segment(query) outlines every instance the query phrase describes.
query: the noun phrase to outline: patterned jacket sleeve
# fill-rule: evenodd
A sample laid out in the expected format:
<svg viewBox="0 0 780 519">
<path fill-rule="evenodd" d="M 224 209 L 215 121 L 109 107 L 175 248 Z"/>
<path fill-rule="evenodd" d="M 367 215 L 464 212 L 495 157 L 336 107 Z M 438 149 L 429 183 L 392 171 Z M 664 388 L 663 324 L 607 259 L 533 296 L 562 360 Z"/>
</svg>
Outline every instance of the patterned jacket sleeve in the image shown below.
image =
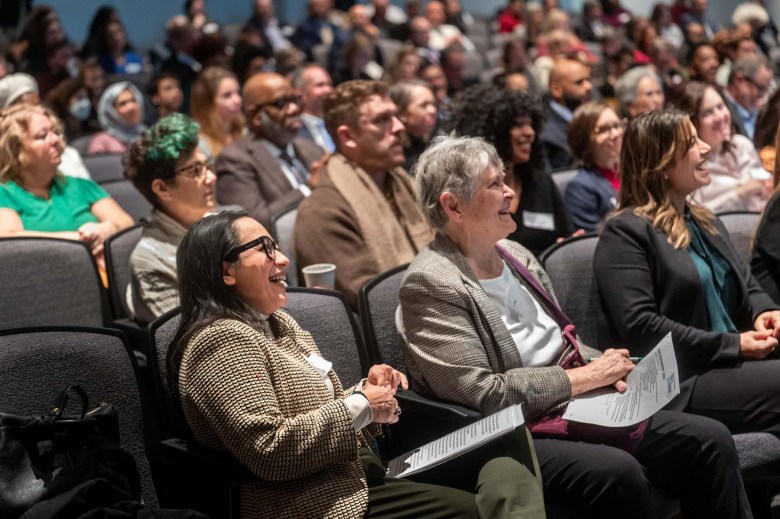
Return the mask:
<svg viewBox="0 0 780 519">
<path fill-rule="evenodd" d="M 281 481 L 301 478 L 315 473 L 333 464 L 354 462 L 358 454 L 358 445 L 352 418 L 345 403 L 341 399 L 329 400 L 323 405 L 323 397 L 315 391 L 319 388 L 298 387 L 294 380 L 280 383 L 285 373 L 270 373 L 269 353 L 250 327 L 231 321 L 221 321 L 205 329 L 189 342 L 185 354 L 179 380 L 186 379 L 186 390 L 182 386 L 182 402 L 185 409 L 194 406 L 195 410 L 215 433 L 226 448 L 258 477 L 270 481 Z M 302 391 L 297 403 L 312 410 L 290 417 L 284 417 L 277 399 L 277 391 L 297 391 Z M 192 429 L 197 439 L 199 431 Z"/>
<path fill-rule="evenodd" d="M 405 358 L 415 380 L 421 380 L 436 397 L 456 402 L 488 414 L 520 402 L 527 420 L 541 416 L 570 399 L 570 383 L 564 370 L 559 367 L 511 367 L 502 371 L 492 370 L 488 351 L 493 345 L 486 346 L 478 328 L 487 326 L 478 315 L 468 294 L 436 273 L 422 270 L 410 271 L 400 290 L 401 314 L 406 341 Z M 491 334 L 490 330 L 484 329 L 484 334 Z"/>
</svg>

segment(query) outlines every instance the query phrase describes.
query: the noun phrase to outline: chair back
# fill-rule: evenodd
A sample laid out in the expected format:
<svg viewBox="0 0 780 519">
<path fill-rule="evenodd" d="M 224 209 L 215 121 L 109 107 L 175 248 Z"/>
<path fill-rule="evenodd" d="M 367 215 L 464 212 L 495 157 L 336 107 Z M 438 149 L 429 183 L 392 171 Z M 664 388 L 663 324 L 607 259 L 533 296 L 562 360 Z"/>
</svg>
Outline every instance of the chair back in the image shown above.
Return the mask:
<svg viewBox="0 0 780 519">
<path fill-rule="evenodd" d="M 168 383 L 167 356 L 172 340 L 180 323 L 180 308 L 178 307 L 159 317 L 148 326 L 150 352 L 147 361 L 153 380 L 160 419 L 162 439 L 177 437 L 186 438 L 181 425 L 183 418 L 180 408 Z"/>
<path fill-rule="evenodd" d="M 335 291 L 305 288 L 291 288 L 287 290 L 288 302 L 285 309 L 298 323 L 302 329 L 310 333 L 323 357 L 333 363 L 333 369 L 340 379 L 345 388 L 353 385 L 365 376 L 370 366 L 369 361 L 355 317 L 343 295 Z"/>
<path fill-rule="evenodd" d="M 757 212 L 730 212 L 719 214 L 718 217 L 722 222 L 728 231 L 731 242 L 738 253 L 743 265 L 748 265 L 752 252 L 754 238 L 761 218 L 761 214 Z"/>
<path fill-rule="evenodd" d="M 105 243 L 104 249 L 106 268 L 109 284 L 109 294 L 114 319 L 129 317 L 129 311 L 126 300 L 127 287 L 130 283 L 130 255 L 142 237 L 143 225 L 139 224 L 112 235 Z"/>
<path fill-rule="evenodd" d="M 297 204 L 285 209 L 271 217 L 271 231 L 273 236 L 279 243 L 285 255 L 289 260 L 286 277 L 287 277 L 287 283 L 289 287 L 296 287 L 300 286 L 298 271 L 298 267 L 294 252 L 293 241 L 293 232 L 297 215 Z"/>
<path fill-rule="evenodd" d="M 585 344 L 596 347 L 598 343 L 598 319 L 600 308 L 600 301 L 593 269 L 593 258 L 598 240 L 595 234 L 568 239 L 549 248 L 541 255 L 540 260 L 549 277 L 561 308 L 575 325 L 579 336 Z"/>
<path fill-rule="evenodd" d="M 4 412 L 26 415 L 39 415 L 48 411 L 58 393 L 71 385 L 78 385 L 85 389 L 90 399 L 90 410 L 103 402 L 113 404 L 119 415 L 121 446 L 134 457 L 141 476 L 142 494 L 146 504 L 156 509 L 157 499 L 145 450 L 144 423 L 139 377 L 135 361 L 120 333 L 106 329 L 41 328 L 33 330 L 0 330 L 0 409 Z"/>
<path fill-rule="evenodd" d="M 562 198 L 564 198 L 568 184 L 575 178 L 579 170 L 575 169 L 568 168 L 561 170 L 552 172 L 551 175 L 554 182 Z"/>
<path fill-rule="evenodd" d="M 76 149 L 83 158 L 88 155 L 88 150 L 89 144 L 92 139 L 93 135 L 86 135 L 68 142 L 67 144 L 72 147 Z"/>
<path fill-rule="evenodd" d="M 151 204 L 140 194 L 129 180 L 117 180 L 103 183 L 100 186 L 107 191 L 111 196 L 133 219 L 137 223 L 149 219 L 152 209 Z"/>
<path fill-rule="evenodd" d="M 122 163 L 122 154 L 99 154 L 95 155 L 88 155 L 83 157 L 84 163 L 92 179 L 96 182 L 100 184 L 111 181 L 124 180 L 124 171 Z"/>
<path fill-rule="evenodd" d="M 392 269 L 381 274 L 364 285 L 360 290 L 358 304 L 367 348 L 373 363 L 385 363 L 406 374 L 405 366 L 395 321 L 395 315 L 399 302 L 399 290 L 409 264 L 405 264 Z"/>
<path fill-rule="evenodd" d="M 99 327 L 108 321 L 106 295 L 100 279 L 95 261 L 89 248 L 83 242 L 61 239 L 37 237 L 0 238 L 0 285 L 2 294 L 0 298 L 0 329 L 7 328 L 41 326 L 82 326 Z"/>
</svg>

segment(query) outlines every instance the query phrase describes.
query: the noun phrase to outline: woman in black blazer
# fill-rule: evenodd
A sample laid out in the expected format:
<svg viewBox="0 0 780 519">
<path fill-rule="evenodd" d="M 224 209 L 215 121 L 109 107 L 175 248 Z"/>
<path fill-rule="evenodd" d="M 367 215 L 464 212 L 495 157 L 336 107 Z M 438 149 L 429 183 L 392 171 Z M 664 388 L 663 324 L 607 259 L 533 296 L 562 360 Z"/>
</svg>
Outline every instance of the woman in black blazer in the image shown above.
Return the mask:
<svg viewBox="0 0 780 519">
<path fill-rule="evenodd" d="M 681 377 L 681 394 L 670 407 L 712 417 L 724 422 L 732 432 L 769 431 L 780 435 L 780 361 L 772 359 L 780 332 L 780 307 L 763 292 L 739 259 L 721 222 L 705 208 L 687 203 L 689 194 L 709 182 L 706 158 L 710 148 L 698 136 L 688 116 L 682 112 L 671 110 L 646 113 L 633 120 L 626 129 L 621 160 L 620 212 L 606 223 L 595 254 L 594 269 L 602 302 L 601 343 L 627 346 L 633 355 L 643 355 L 671 331 Z"/>
</svg>

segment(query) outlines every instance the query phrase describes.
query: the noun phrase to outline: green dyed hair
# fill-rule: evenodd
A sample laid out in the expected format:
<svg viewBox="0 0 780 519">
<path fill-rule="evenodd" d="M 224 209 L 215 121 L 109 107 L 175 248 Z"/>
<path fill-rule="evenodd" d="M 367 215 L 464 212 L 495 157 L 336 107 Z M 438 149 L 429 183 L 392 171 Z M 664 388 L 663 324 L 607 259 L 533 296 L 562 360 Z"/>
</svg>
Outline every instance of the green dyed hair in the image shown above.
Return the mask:
<svg viewBox="0 0 780 519">
<path fill-rule="evenodd" d="M 163 118 L 141 135 L 130 147 L 124 159 L 124 174 L 154 207 L 159 207 L 159 203 L 151 187 L 153 180 L 158 179 L 169 181 L 175 178 L 177 166 L 180 161 L 186 161 L 195 150 L 198 144 L 199 125 L 188 116 L 176 113 Z"/>
</svg>

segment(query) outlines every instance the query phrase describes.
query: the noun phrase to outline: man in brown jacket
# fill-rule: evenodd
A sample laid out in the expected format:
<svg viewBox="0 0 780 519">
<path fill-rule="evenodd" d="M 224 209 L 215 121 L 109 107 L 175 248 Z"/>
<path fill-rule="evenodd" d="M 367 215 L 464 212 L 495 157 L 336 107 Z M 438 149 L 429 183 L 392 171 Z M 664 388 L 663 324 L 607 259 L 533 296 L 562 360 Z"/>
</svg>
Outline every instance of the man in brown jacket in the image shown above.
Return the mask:
<svg viewBox="0 0 780 519">
<path fill-rule="evenodd" d="M 415 200 L 412 178 L 400 167 L 405 159 L 400 137 L 403 126 L 397 116 L 397 108 L 387 95 L 387 86 L 380 82 L 358 80 L 342 83 L 325 99 L 324 116 L 326 126 L 336 145 L 336 152 L 322 168 L 316 189 L 299 207 L 293 238 L 296 257 L 302 267 L 316 263 L 332 263 L 336 265 L 336 289 L 345 294 L 353 307 L 357 306 L 357 296 L 360 288 L 378 274 L 409 261 L 432 239 L 432 234 Z"/>
<path fill-rule="evenodd" d="M 217 197 L 220 204 L 234 204 L 245 208 L 250 215 L 268 227 L 272 216 L 286 208 L 299 202 L 309 195 L 316 180 L 310 173 L 312 163 L 322 157 L 324 151 L 311 140 L 296 137 L 301 126 L 301 103 L 288 79 L 276 73 L 261 73 L 253 76 L 245 83 L 243 90 L 244 110 L 248 123 L 249 133 L 231 144 L 217 157 L 215 165 L 217 176 Z"/>
</svg>

